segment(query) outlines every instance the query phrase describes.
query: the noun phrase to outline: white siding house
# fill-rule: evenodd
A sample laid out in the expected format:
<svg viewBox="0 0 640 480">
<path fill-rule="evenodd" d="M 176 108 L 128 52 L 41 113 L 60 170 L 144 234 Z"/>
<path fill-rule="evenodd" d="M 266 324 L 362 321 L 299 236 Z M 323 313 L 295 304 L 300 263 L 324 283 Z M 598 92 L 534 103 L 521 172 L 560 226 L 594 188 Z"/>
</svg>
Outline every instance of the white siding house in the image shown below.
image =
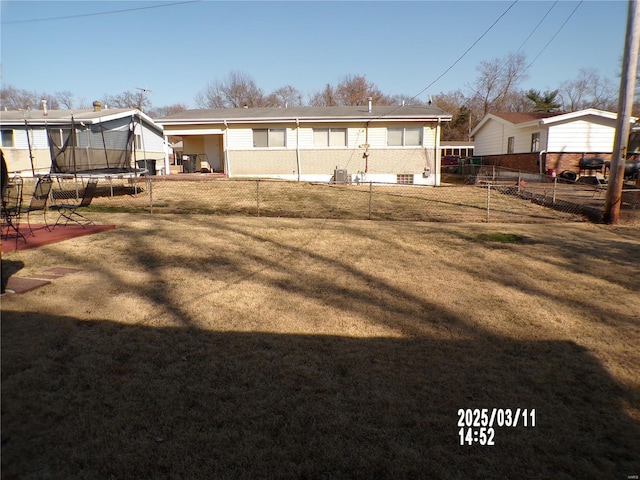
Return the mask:
<svg viewBox="0 0 640 480">
<path fill-rule="evenodd" d="M 489 114 L 471 131 L 475 144 L 475 155 L 495 155 L 511 153 L 523 153 L 543 151 L 585 153 L 592 152 L 612 152 L 617 117 L 615 113 L 594 109 L 580 111 L 562 114 L 546 113 L 503 113 Z M 513 151 L 509 151 L 509 138 L 512 138 Z M 532 142 L 534 135 L 538 135 L 538 142 Z"/>
<path fill-rule="evenodd" d="M 134 135 L 131 159 L 156 159 L 159 169 L 164 168 L 165 159 L 168 155 L 168 148 L 160 126 L 145 114 L 135 109 L 100 109 L 97 104 L 93 109 L 81 110 L 50 110 L 0 111 L 1 146 L 10 173 L 28 177 L 50 173 L 52 162 L 48 135 L 47 131 L 59 129 L 60 135 L 71 128 L 72 122 L 76 127 L 75 145 L 79 148 L 111 148 L 109 142 L 118 137 L 114 132 L 121 132 L 123 137 L 127 137 L 130 126 L 134 124 Z M 100 133 L 104 130 L 110 133 L 106 135 Z"/>
<path fill-rule="evenodd" d="M 350 107 L 243 108 L 231 109 L 191 110 L 157 120 L 163 126 L 165 135 L 181 136 L 185 155 L 204 160 L 209 170 L 223 173 L 230 177 L 272 178 L 327 182 L 332 180 L 337 170 L 346 170 L 351 180 L 387 183 L 410 183 L 426 185 L 439 185 L 439 163 L 440 159 L 439 144 L 441 122 L 452 120 L 450 115 L 435 107 L 354 106 Z"/>
<path fill-rule="evenodd" d="M 483 158 L 483 162 L 500 166 L 539 173 L 569 170 L 578 171 L 579 160 L 584 157 L 601 157 L 608 161 L 612 154 L 617 118 L 617 114 L 595 109 L 586 109 L 581 111 L 566 113 L 498 113 L 486 115 L 482 120 L 471 132 L 475 143 L 475 155 Z M 636 118 L 631 118 L 631 123 L 635 122 Z"/>
</svg>

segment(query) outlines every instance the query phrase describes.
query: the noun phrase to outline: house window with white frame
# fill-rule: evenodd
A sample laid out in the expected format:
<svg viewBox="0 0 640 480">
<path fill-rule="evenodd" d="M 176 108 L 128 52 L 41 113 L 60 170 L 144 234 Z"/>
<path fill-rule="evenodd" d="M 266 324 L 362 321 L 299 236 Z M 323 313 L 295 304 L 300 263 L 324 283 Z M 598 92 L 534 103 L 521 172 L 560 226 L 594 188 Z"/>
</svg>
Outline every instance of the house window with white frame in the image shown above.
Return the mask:
<svg viewBox="0 0 640 480">
<path fill-rule="evenodd" d="M 347 128 L 313 128 L 313 143 L 315 147 L 347 147 Z"/>
<path fill-rule="evenodd" d="M 532 133 L 531 140 L 531 152 L 538 152 L 540 149 L 540 133 L 538 132 L 534 132 L 536 133 Z"/>
<path fill-rule="evenodd" d="M 14 141 L 13 130 L 8 129 L 6 130 L 1 130 L 1 143 L 2 147 L 14 147 Z"/>
<path fill-rule="evenodd" d="M 422 145 L 422 127 L 389 127 L 387 130 L 387 146 L 418 146 Z"/>
<path fill-rule="evenodd" d="M 286 147 L 286 134 L 285 129 L 253 129 L 253 146 L 256 148 L 271 148 Z"/>
<path fill-rule="evenodd" d="M 510 153 L 508 154 L 514 153 L 514 149 L 515 137 L 511 136 L 512 137 L 508 137 L 507 142 L 507 153 Z"/>
</svg>

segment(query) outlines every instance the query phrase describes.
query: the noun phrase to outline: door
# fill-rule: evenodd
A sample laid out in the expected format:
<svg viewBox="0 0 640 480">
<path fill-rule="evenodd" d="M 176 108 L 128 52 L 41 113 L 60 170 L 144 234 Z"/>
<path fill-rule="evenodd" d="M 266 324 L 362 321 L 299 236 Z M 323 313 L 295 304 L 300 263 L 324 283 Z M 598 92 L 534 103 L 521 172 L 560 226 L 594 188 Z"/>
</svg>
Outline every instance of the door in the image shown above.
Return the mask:
<svg viewBox="0 0 640 480">
<path fill-rule="evenodd" d="M 223 134 L 205 135 L 204 149 L 205 149 L 206 158 L 210 166 L 211 171 L 219 172 L 223 172 L 223 147 L 222 149 L 223 141 L 222 142 Z"/>
</svg>

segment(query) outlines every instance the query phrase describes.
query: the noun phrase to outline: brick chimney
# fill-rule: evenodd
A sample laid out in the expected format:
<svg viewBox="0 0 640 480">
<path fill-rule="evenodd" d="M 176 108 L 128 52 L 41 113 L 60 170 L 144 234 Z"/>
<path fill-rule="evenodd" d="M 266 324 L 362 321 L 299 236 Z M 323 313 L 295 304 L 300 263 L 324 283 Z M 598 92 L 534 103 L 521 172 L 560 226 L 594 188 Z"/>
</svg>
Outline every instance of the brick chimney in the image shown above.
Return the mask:
<svg viewBox="0 0 640 480">
<path fill-rule="evenodd" d="M 101 110 L 101 102 L 97 101 L 94 101 L 93 104 L 94 112 L 97 112 Z"/>
</svg>

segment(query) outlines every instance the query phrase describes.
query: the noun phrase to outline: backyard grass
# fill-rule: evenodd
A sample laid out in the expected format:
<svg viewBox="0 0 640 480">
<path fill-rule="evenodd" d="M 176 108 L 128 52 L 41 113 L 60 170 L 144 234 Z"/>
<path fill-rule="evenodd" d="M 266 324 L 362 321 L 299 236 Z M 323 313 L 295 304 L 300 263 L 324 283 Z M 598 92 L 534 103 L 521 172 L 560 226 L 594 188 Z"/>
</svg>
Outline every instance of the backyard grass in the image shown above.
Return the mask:
<svg viewBox="0 0 640 480">
<path fill-rule="evenodd" d="M 96 223 L 116 224 L 115 230 L 2 256 L 3 275 L 32 276 L 57 266 L 82 270 L 26 294 L 2 296 L 2 479 L 401 479 L 626 478 L 640 473 L 640 226 L 607 227 L 588 223 L 437 223 L 242 217 L 236 216 L 93 213 Z M 528 427 L 521 413 L 518 427 L 494 426 L 494 446 L 460 445 L 459 409 L 527 409 Z"/>
<path fill-rule="evenodd" d="M 99 196 L 93 200 L 91 210 L 98 212 L 135 212 L 208 214 L 221 215 L 245 215 L 267 217 L 392 220 L 406 221 L 535 223 L 563 221 L 586 221 L 585 217 L 570 208 L 561 211 L 513 195 L 501 193 L 496 187 L 491 191 L 471 185 L 451 185 L 435 188 L 431 187 L 370 184 L 333 185 L 320 183 L 218 179 L 197 181 L 153 179 L 151 183 L 139 182 L 136 195 L 132 186 L 120 186 L 112 192 L 107 184 L 102 185 Z M 67 188 L 74 194 L 74 184 L 67 182 Z"/>
</svg>

